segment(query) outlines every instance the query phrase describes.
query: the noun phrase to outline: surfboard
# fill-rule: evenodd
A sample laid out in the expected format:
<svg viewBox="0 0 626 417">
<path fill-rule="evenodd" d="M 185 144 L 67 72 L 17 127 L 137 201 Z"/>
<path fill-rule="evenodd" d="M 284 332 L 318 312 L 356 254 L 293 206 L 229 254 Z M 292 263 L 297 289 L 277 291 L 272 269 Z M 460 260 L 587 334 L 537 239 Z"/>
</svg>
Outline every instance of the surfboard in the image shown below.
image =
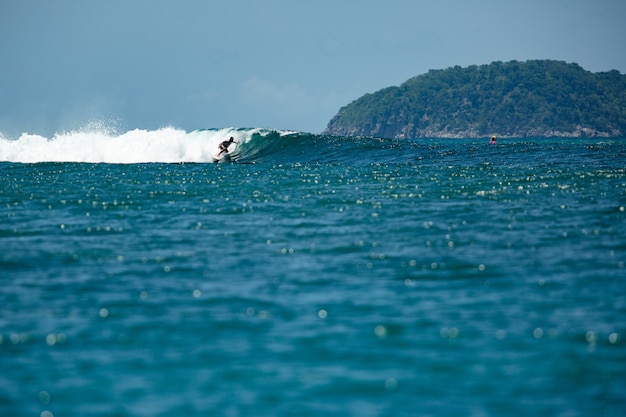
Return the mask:
<svg viewBox="0 0 626 417">
<path fill-rule="evenodd" d="M 231 156 L 229 152 L 226 152 L 224 153 L 218 157 L 217 155 L 213 156 L 213 162 L 216 163 L 230 162 L 231 160 Z"/>
</svg>

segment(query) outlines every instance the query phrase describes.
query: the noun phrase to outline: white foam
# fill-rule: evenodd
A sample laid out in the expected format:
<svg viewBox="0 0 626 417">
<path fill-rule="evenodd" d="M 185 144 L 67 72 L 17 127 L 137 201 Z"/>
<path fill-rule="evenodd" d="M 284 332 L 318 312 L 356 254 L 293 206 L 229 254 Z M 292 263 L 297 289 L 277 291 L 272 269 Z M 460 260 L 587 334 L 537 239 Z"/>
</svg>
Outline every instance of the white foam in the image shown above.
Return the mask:
<svg viewBox="0 0 626 417">
<path fill-rule="evenodd" d="M 165 163 L 188 162 L 213 162 L 213 156 L 219 152 L 218 144 L 232 136 L 239 143 L 229 148 L 231 152 L 250 139 L 255 130 L 239 130 L 232 128 L 193 131 L 189 132 L 171 127 L 155 130 L 136 129 L 120 134 L 114 133 L 105 128 L 92 129 L 56 134 L 51 138 L 25 133 L 16 140 L 7 139 L 0 134 L 0 161 L 28 163 L 43 162 L 132 163 L 160 162 Z"/>
</svg>

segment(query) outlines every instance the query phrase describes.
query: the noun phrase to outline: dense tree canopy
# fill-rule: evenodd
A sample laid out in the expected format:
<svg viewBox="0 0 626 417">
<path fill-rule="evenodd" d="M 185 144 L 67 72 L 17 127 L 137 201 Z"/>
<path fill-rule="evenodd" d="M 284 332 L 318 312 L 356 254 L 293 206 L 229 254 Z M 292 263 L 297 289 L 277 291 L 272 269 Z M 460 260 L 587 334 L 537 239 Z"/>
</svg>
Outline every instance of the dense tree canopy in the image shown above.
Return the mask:
<svg viewBox="0 0 626 417">
<path fill-rule="evenodd" d="M 449 68 L 444 70 L 433 70 L 410 79 L 398 87 L 389 87 L 372 94 L 367 94 L 342 108 L 330 122 L 324 134 L 389 137 L 476 137 L 490 135 L 514 137 L 543 136 L 626 136 L 626 76 L 616 71 L 592 73 L 575 64 L 549 60 L 534 60 L 523 62 L 494 62 L 488 65 Z"/>
</svg>

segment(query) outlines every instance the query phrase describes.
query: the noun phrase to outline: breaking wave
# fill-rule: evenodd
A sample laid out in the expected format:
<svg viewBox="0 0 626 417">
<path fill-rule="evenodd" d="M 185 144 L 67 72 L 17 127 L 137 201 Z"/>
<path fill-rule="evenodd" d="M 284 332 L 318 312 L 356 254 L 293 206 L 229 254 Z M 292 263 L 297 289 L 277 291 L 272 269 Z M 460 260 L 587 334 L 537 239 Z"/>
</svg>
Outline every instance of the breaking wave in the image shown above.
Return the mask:
<svg viewBox="0 0 626 417">
<path fill-rule="evenodd" d="M 15 140 L 0 136 L 0 161 L 24 163 L 56 162 L 110 163 L 212 163 L 217 152 L 219 143 L 233 136 L 237 143 L 229 148 L 233 161 L 248 163 L 268 162 L 273 163 L 321 162 L 325 163 L 348 162 L 364 158 L 373 161 L 385 159 L 385 150 L 392 150 L 400 142 L 388 139 L 358 138 L 318 135 L 295 131 L 287 131 L 262 128 L 237 128 L 203 129 L 188 132 L 174 127 L 167 127 L 155 130 L 134 129 L 121 134 L 102 128 L 59 133 L 49 137 L 25 133 Z"/>
</svg>

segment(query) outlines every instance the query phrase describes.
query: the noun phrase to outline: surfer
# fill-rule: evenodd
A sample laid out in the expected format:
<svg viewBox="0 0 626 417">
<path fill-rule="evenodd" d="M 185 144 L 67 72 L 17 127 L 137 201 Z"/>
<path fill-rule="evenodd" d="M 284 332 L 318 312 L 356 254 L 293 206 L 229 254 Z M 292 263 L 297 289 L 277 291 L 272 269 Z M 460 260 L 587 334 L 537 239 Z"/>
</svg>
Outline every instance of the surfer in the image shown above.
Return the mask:
<svg viewBox="0 0 626 417">
<path fill-rule="evenodd" d="M 227 153 L 228 151 L 228 147 L 229 147 L 231 143 L 236 143 L 233 137 L 230 137 L 230 139 L 225 141 L 221 142 L 219 146 L 220 151 L 217 156 L 219 158 L 223 153 Z"/>
<path fill-rule="evenodd" d="M 492 144 L 496 144 L 496 136 L 494 135 L 495 136 L 491 136 L 490 141 L 489 143 Z"/>
</svg>

